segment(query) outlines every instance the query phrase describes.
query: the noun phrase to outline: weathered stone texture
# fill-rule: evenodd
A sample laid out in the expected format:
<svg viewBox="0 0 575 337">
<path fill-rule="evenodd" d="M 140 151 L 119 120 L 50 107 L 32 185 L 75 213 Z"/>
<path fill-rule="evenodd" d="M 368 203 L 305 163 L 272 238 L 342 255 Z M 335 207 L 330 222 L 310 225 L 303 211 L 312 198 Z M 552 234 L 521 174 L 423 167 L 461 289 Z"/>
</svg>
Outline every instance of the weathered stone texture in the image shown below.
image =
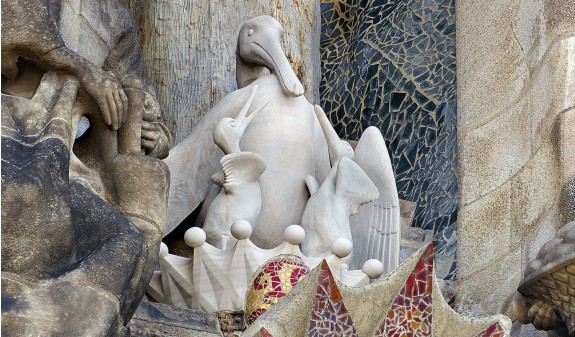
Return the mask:
<svg viewBox="0 0 575 337">
<path fill-rule="evenodd" d="M 460 174 L 460 210 L 458 234 L 458 296 L 455 304 L 459 310 L 479 314 L 505 313 L 527 262 L 533 259 L 543 243 L 554 235 L 560 226 L 571 220 L 575 200 L 569 191 L 575 168 L 574 154 L 575 122 L 572 116 L 575 103 L 575 1 L 531 0 L 506 0 L 487 3 L 483 2 L 463 1 L 457 3 L 458 111 L 458 147 Z"/>
<path fill-rule="evenodd" d="M 187 136 L 207 111 L 229 93 L 237 89 L 235 74 L 237 32 L 243 22 L 253 17 L 266 14 L 274 17 L 283 25 L 285 32 L 283 47 L 295 71 L 306 90 L 306 96 L 310 102 L 317 103 L 320 77 L 319 48 L 320 15 L 318 2 L 309 0 L 287 1 L 277 0 L 269 1 L 238 1 L 234 0 L 216 1 L 178 1 L 158 0 L 148 1 L 130 0 L 129 4 L 140 29 L 146 71 L 157 88 L 160 104 L 165 110 L 165 122 L 174 137 L 174 144 L 177 144 Z"/>
<path fill-rule="evenodd" d="M 143 155 L 141 141 L 145 97 L 154 93 L 144 74 L 132 19 L 123 2 L 116 0 L 95 1 L 87 0 L 46 1 L 2 0 L 2 319 L 2 333 L 7 335 L 96 336 L 114 336 L 120 334 L 142 297 L 153 271 L 165 218 L 169 174 L 164 163 L 157 159 Z M 88 131 L 76 138 L 80 117 L 85 117 L 91 122 Z M 122 147 L 127 138 L 136 148 Z M 124 114 L 127 122 L 120 128 Z"/>
<path fill-rule="evenodd" d="M 129 337 L 174 337 L 186 336 L 209 337 L 222 336 L 219 324 L 215 314 L 192 310 L 174 306 L 146 301 L 142 301 L 129 324 Z"/>
</svg>

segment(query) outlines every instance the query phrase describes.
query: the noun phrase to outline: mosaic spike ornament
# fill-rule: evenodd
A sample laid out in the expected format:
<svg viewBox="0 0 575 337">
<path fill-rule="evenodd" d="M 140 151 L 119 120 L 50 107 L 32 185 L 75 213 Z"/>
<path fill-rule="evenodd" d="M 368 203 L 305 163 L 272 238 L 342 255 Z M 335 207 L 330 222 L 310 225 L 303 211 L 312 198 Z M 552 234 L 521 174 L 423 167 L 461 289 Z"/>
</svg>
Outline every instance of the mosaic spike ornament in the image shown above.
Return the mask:
<svg viewBox="0 0 575 337">
<path fill-rule="evenodd" d="M 284 297 L 292 288 L 296 286 L 303 277 L 309 273 L 310 269 L 299 257 L 291 255 L 281 255 L 271 259 L 260 267 L 256 272 L 253 280 L 250 285 L 246 294 L 246 302 L 245 318 L 246 324 L 250 325 L 262 314 L 273 305 L 278 302 L 280 298 Z"/>
<path fill-rule="evenodd" d="M 428 337 L 435 336 L 488 337 L 509 337 L 512 323 L 508 317 L 501 315 L 491 317 L 486 325 L 486 319 L 476 319 L 463 316 L 452 310 L 441 294 L 441 290 L 433 286 L 436 279 L 434 272 L 434 246 L 430 243 L 404 262 L 387 278 L 381 279 L 362 290 L 360 299 L 357 290 L 346 287 L 338 288 L 325 260 L 309 273 L 315 277 L 300 285 L 280 305 L 270 308 L 270 314 L 260 318 L 256 324 L 249 326 L 242 336 L 250 337 L 263 336 L 262 326 L 274 330 L 276 337 L 301 337 L 304 327 L 294 328 L 299 322 L 309 322 L 307 328 L 308 336 L 312 337 L 358 336 L 358 331 L 367 337 L 370 332 L 374 332 L 373 336 L 390 337 Z M 396 289 L 399 284 L 404 284 L 397 294 L 382 290 L 392 286 Z M 344 301 L 355 301 L 354 306 L 350 306 L 351 312 L 344 306 Z M 303 306 L 314 306 L 311 312 L 300 309 Z M 282 312 L 289 312 L 289 317 L 282 317 Z M 313 299 L 309 296 L 316 291 Z"/>
<path fill-rule="evenodd" d="M 318 284 L 316 294 L 314 301 L 314 307 L 309 324 L 308 333 L 308 337 L 315 337 L 358 336 L 350 315 L 345 307 L 341 294 L 325 259 L 321 265 L 321 271 L 318 278 Z"/>
<path fill-rule="evenodd" d="M 431 336 L 432 318 L 432 295 L 433 273 L 434 251 L 433 245 L 429 245 L 421 256 L 414 269 L 392 304 L 391 308 L 388 312 L 386 317 L 376 333 L 375 337 L 394 337 L 413 336 L 424 337 Z"/>
<path fill-rule="evenodd" d="M 479 333 L 474 337 L 502 337 L 506 336 L 506 332 L 502 325 L 498 322 L 496 322 L 493 324 L 484 331 Z"/>
</svg>

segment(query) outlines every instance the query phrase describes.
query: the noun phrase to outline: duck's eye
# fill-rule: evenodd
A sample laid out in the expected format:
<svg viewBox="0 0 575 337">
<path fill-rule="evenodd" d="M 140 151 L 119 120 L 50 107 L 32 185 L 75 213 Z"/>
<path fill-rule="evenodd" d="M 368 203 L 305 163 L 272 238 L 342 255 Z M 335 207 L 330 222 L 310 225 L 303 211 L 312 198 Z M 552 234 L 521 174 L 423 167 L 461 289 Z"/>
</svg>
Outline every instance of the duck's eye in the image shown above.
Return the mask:
<svg viewBox="0 0 575 337">
<path fill-rule="evenodd" d="M 254 30 L 253 29 L 249 29 L 248 32 L 248 36 L 251 36 L 254 32 Z"/>
</svg>

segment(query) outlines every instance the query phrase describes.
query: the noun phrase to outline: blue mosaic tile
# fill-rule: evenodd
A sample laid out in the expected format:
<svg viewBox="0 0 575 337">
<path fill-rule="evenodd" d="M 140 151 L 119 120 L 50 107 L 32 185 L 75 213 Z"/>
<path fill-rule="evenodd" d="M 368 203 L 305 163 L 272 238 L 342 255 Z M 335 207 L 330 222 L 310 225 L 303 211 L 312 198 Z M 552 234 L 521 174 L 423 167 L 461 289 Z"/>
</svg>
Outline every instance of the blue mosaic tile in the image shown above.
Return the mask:
<svg viewBox="0 0 575 337">
<path fill-rule="evenodd" d="M 357 141 L 364 129 L 372 125 L 379 128 L 387 142 L 394 167 L 400 198 L 417 202 L 413 226 L 433 230 L 439 253 L 454 254 L 456 245 L 455 238 L 457 215 L 456 141 L 455 12 L 454 0 L 322 0 L 322 41 L 321 45 L 322 79 L 320 90 L 321 103 L 340 137 Z"/>
</svg>

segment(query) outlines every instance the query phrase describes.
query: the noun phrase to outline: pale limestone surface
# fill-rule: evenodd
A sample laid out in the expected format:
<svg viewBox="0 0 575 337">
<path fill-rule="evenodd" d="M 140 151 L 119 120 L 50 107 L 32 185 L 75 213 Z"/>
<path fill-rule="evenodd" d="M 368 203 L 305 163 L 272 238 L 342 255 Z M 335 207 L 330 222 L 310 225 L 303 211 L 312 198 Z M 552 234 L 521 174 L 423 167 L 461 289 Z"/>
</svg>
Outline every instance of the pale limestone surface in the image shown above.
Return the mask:
<svg viewBox="0 0 575 337">
<path fill-rule="evenodd" d="M 363 133 L 355 150 L 355 161 L 364 171 L 372 181 L 379 192 L 379 197 L 373 201 L 361 206 L 357 214 L 353 215 L 350 219 L 354 248 L 352 268 L 359 268 L 366 260 L 375 259 L 382 261 L 384 268 L 383 275 L 387 275 L 397 267 L 399 263 L 400 240 L 401 236 L 400 221 L 400 204 L 394 174 L 386 144 L 380 130 L 374 127 L 368 127 Z"/>
<path fill-rule="evenodd" d="M 512 295 L 521 279 L 525 264 L 533 258 L 543 243 L 553 237 L 558 228 L 572 219 L 574 204 L 572 188 L 575 177 L 574 143 L 575 133 L 574 107 L 575 103 L 575 0 L 505 0 L 489 2 L 457 1 L 458 101 L 458 143 L 461 193 L 458 232 L 458 286 L 456 304 L 457 310 L 477 315 L 508 313 Z"/>
<path fill-rule="evenodd" d="M 351 215 L 347 226 L 351 226 L 351 236 L 353 240 L 353 254 L 350 262 L 353 269 L 359 269 L 368 259 L 377 259 L 383 262 L 385 276 L 398 266 L 400 251 L 400 211 L 398 194 L 394 174 L 386 144 L 380 130 L 374 127 L 369 127 L 364 131 L 354 149 L 347 141 L 341 140 L 335 131 L 321 107 L 316 105 L 314 109 L 327 141 L 330 160 L 332 167 L 343 158 L 352 159 L 367 175 L 380 194 L 377 198 L 359 206 L 357 213 Z M 332 220 L 331 223 L 340 223 L 345 220 Z M 358 184 L 358 191 L 362 187 Z"/>
<path fill-rule="evenodd" d="M 220 161 L 223 171 L 212 176 L 212 181 L 222 188 L 220 192 L 213 200 L 208 210 L 203 228 L 208 238 L 207 242 L 218 248 L 225 249 L 232 246 L 235 241 L 230 232 L 230 228 L 236 220 L 242 220 L 251 223 L 256 223 L 261 207 L 261 191 L 258 179 L 266 168 L 266 164 L 261 156 L 252 152 L 240 152 L 240 142 L 245 130 L 253 118 L 265 107 L 265 103 L 256 109 L 248 117 L 246 115 L 258 87 L 253 85 L 252 91 L 247 101 L 235 119 L 229 118 L 224 118 L 218 122 L 214 130 L 214 142 L 225 154 Z"/>
<path fill-rule="evenodd" d="M 244 306 L 245 296 L 255 271 L 267 261 L 280 255 L 290 255 L 299 257 L 310 268 L 317 266 L 325 258 L 337 279 L 350 286 L 363 286 L 369 284 L 371 278 L 376 278 L 382 275 L 376 271 L 382 269 L 381 262 L 371 261 L 365 269 L 369 274 L 361 270 L 350 270 L 344 259 L 351 251 L 351 246 L 342 253 L 342 249 L 334 241 L 332 250 L 336 253 L 319 258 L 303 254 L 299 247 L 306 234 L 298 225 L 288 226 L 283 235 L 285 242 L 271 249 L 261 249 L 250 240 L 251 230 L 249 223 L 237 220 L 230 230 L 236 241 L 226 250 L 221 250 L 205 242 L 206 236 L 200 228 L 192 227 L 186 233 L 186 242 L 193 244 L 194 252 L 192 259 L 170 254 L 161 255 L 159 259 L 160 271 L 156 271 L 147 290 L 148 295 L 158 302 L 183 307 L 210 312 L 225 310 L 241 310 Z"/>
</svg>

